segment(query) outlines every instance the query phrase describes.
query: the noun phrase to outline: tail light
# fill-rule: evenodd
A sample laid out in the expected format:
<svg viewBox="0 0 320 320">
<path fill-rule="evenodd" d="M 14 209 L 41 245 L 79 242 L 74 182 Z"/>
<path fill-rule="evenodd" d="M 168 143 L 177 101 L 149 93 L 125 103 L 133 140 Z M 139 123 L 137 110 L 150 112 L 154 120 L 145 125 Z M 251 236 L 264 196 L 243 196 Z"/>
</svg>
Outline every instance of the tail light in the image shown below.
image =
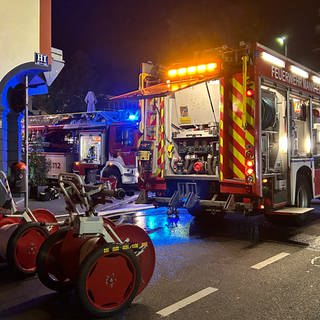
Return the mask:
<svg viewBox="0 0 320 320">
<path fill-rule="evenodd" d="M 254 151 L 252 147 L 250 147 L 246 152 L 245 170 L 246 182 L 249 184 L 253 184 L 255 180 L 254 169 Z"/>
</svg>

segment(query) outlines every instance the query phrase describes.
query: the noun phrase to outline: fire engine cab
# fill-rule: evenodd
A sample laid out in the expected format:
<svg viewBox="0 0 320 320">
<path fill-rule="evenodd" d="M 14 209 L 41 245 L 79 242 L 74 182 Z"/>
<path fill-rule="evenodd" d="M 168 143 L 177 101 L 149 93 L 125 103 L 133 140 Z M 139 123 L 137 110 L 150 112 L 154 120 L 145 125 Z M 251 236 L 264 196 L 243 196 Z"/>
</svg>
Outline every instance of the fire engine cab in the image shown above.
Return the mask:
<svg viewBox="0 0 320 320">
<path fill-rule="evenodd" d="M 60 172 L 69 172 L 73 171 L 83 177 L 86 183 L 93 183 L 97 181 L 97 174 L 99 179 L 108 179 L 112 178 L 116 182 L 118 187 L 123 186 L 133 185 L 137 183 L 137 170 L 136 155 L 137 145 L 140 134 L 137 125 L 137 119 L 129 115 L 125 112 L 117 111 L 98 111 L 94 112 L 29 116 L 29 145 L 31 149 L 44 156 L 50 162 L 50 168 L 47 177 L 50 179 L 57 179 Z"/>
<path fill-rule="evenodd" d="M 240 45 L 237 49 L 230 49 L 225 47 L 214 50 L 211 58 L 204 61 L 194 61 L 190 64 L 181 64 L 167 70 L 165 81 L 149 86 L 145 80 L 139 90 L 118 96 L 116 99 L 136 99 L 140 100 L 142 140 L 139 149 L 139 177 L 144 201 L 151 191 L 156 194 L 155 201 L 167 203 L 173 210 L 180 206 L 185 207 L 194 215 L 232 211 L 241 211 L 249 215 L 260 213 L 293 215 L 300 216 L 309 211 L 311 198 L 320 197 L 320 75 L 296 62 L 258 43 Z M 143 73 L 139 76 L 143 79 L 147 75 Z"/>
</svg>

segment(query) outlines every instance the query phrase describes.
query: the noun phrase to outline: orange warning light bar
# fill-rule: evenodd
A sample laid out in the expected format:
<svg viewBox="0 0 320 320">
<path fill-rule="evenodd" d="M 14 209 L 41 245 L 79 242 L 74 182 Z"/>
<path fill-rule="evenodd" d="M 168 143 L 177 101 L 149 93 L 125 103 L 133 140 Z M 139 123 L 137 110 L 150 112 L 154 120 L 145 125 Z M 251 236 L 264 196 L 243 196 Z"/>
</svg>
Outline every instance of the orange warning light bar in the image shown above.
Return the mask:
<svg viewBox="0 0 320 320">
<path fill-rule="evenodd" d="M 181 67 L 182 68 L 172 69 L 168 70 L 167 74 L 169 79 L 172 79 L 179 78 L 179 79 L 188 77 L 192 76 L 209 75 L 213 73 L 216 73 L 218 69 L 218 63 L 216 62 L 210 62 L 212 63 Z"/>
</svg>

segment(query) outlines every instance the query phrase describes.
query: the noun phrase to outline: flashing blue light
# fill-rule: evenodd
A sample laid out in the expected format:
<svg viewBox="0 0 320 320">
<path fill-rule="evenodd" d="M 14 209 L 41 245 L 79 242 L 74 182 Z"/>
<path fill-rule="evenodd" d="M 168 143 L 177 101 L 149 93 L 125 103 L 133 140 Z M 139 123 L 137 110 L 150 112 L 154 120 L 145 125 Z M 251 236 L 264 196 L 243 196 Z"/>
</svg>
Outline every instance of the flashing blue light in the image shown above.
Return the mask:
<svg viewBox="0 0 320 320">
<path fill-rule="evenodd" d="M 131 121 L 137 121 L 139 118 L 138 111 L 137 113 L 131 114 L 129 114 L 128 119 Z"/>
</svg>

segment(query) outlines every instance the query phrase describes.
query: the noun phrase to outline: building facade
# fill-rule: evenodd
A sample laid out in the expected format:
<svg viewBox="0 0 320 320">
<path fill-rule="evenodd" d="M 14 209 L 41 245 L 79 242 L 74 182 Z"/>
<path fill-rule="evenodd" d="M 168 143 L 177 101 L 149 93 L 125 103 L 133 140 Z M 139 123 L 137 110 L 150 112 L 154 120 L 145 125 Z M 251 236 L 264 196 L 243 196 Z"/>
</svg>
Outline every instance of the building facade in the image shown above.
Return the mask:
<svg viewBox="0 0 320 320">
<path fill-rule="evenodd" d="M 26 96 L 47 93 L 47 86 L 50 85 L 63 66 L 62 54 L 61 50 L 52 50 L 51 45 L 51 0 L 34 0 L 30 1 L 20 0 L 2 0 L 0 10 L 1 15 L 0 24 L 0 42 L 3 46 L 0 52 L 0 161 L 0 170 L 7 172 L 12 163 L 21 160 L 22 141 L 21 128 L 21 122 L 27 99 Z"/>
</svg>

